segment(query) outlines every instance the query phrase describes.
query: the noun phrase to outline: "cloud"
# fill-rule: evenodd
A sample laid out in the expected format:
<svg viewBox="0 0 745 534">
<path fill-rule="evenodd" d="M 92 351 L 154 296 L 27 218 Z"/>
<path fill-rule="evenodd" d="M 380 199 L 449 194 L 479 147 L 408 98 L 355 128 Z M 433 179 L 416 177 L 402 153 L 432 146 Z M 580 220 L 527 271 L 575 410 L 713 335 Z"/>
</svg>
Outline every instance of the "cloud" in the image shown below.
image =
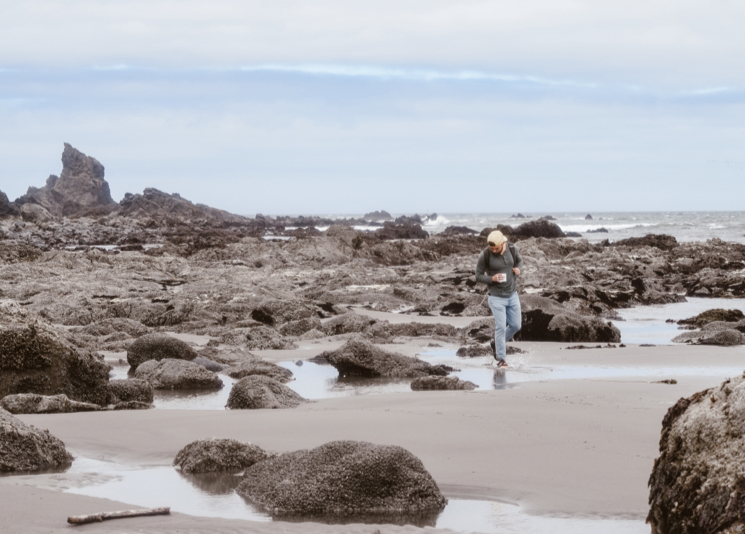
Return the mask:
<svg viewBox="0 0 745 534">
<path fill-rule="evenodd" d="M 498 72 L 550 81 L 572 80 L 581 83 L 639 84 L 666 88 L 744 86 L 745 74 L 740 58 L 745 54 L 745 41 L 741 30 L 745 23 L 745 4 L 730 1 L 710 3 L 681 0 L 629 0 L 625 2 L 526 0 L 379 0 L 373 3 L 361 0 L 215 0 L 207 4 L 200 0 L 65 1 L 31 0 L 4 6 L 0 23 L 0 67 L 83 68 L 99 65 L 134 65 L 163 68 L 223 67 L 234 68 L 244 65 L 378 65 L 385 69 L 400 69 L 407 65 L 428 66 L 422 70 L 469 72 Z"/>
</svg>

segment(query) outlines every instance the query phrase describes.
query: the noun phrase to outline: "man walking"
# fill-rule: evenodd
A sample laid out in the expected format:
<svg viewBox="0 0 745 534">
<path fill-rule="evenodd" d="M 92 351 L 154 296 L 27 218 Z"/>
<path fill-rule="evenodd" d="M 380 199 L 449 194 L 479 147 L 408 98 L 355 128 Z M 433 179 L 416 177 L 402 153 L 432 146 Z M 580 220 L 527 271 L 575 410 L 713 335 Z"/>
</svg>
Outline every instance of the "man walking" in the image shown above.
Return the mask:
<svg viewBox="0 0 745 534">
<path fill-rule="evenodd" d="M 495 337 L 494 341 L 495 357 L 499 368 L 507 368 L 506 355 L 506 344 L 521 327 L 521 307 L 517 292 L 516 277 L 520 275 L 523 264 L 522 258 L 514 245 L 508 244 L 504 235 L 499 231 L 493 231 L 487 236 L 488 246 L 479 256 L 476 268 L 476 282 L 488 284 L 488 303 L 495 320 Z"/>
</svg>

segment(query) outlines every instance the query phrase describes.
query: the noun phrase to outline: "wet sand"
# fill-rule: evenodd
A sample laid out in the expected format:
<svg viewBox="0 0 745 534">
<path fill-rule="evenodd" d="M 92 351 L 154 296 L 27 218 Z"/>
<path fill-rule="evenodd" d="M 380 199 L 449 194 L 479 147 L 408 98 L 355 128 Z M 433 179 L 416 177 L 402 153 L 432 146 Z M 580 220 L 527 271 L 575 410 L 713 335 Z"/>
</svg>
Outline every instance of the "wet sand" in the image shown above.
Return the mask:
<svg viewBox="0 0 745 534">
<path fill-rule="evenodd" d="M 647 482 L 657 451 L 662 416 L 677 399 L 720 383 L 735 368 L 745 368 L 745 346 L 731 348 L 675 346 L 642 347 L 632 346 L 622 349 L 564 350 L 568 344 L 520 343 L 530 353 L 523 357 L 523 366 L 605 366 L 618 369 L 639 368 L 639 376 L 524 382 L 510 389 L 466 392 L 418 392 L 322 399 L 291 410 L 226 411 L 162 410 L 19 416 L 26 422 L 47 430 L 64 441 L 73 455 L 136 465 L 169 465 L 179 448 L 198 438 L 226 437 L 249 441 L 269 450 L 286 451 L 317 446 L 335 439 L 355 439 L 403 446 L 420 458 L 448 497 L 506 500 L 520 505 L 531 514 L 540 514 L 643 519 L 647 511 Z M 131 505 L 59 492 L 72 482 L 63 474 L 0 477 L 3 532 L 69 532 L 65 517 L 99 511 L 129 509 Z M 333 526 L 316 524 L 260 523 L 178 515 L 121 520 L 82 527 L 91 532 L 231 532 L 373 532 L 378 526 Z M 308 350 L 259 352 L 264 357 L 280 360 L 309 358 L 336 343 L 307 343 Z M 653 368 L 668 368 L 677 385 L 653 383 L 646 373 Z M 387 348 L 414 355 L 434 340 L 417 339 L 406 345 L 392 345 Z M 381 532 L 421 532 L 415 527 L 382 526 Z M 706 367 L 707 376 L 689 376 L 691 368 Z M 164 491 L 162 506 L 170 505 Z"/>
</svg>

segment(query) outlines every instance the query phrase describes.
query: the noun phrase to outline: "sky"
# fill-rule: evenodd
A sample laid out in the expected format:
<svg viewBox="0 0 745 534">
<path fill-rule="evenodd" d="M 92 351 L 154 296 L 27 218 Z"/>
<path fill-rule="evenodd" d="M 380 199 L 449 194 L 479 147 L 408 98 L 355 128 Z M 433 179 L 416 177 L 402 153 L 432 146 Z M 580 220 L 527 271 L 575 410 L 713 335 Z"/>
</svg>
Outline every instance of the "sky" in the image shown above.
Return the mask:
<svg viewBox="0 0 745 534">
<path fill-rule="evenodd" d="M 60 171 L 64 141 L 103 163 L 114 200 L 150 187 L 239 214 L 358 214 L 381 209 L 394 213 L 742 210 L 745 182 L 745 3 L 732 0 L 630 0 L 610 3 L 585 0 L 265 0 L 160 1 L 0 0 L 0 189 L 13 200 Z"/>
</svg>

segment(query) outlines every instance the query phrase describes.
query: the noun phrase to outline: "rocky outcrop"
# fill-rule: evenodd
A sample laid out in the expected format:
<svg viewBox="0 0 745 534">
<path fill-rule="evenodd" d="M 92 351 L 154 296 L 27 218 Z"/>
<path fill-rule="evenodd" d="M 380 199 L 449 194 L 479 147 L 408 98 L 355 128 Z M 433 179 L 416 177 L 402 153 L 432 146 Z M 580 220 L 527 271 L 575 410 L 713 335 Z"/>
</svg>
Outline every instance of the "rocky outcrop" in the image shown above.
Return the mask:
<svg viewBox="0 0 745 534">
<path fill-rule="evenodd" d="M 429 376 L 414 379 L 410 386 L 413 391 L 432 390 L 475 390 L 478 386 L 472 382 L 468 381 L 464 381 L 454 376 L 440 377 L 442 376 Z"/>
<path fill-rule="evenodd" d="M 429 233 L 427 231 L 423 230 L 420 224 L 406 222 L 402 224 L 396 224 L 392 222 L 386 222 L 382 228 L 375 230 L 374 235 L 380 239 L 386 240 L 401 239 L 425 239 L 429 237 Z"/>
<path fill-rule="evenodd" d="M 704 311 L 696 316 L 689 318 L 677 321 L 677 324 L 682 325 L 692 325 L 700 328 L 709 323 L 717 321 L 728 322 L 735 322 L 742 321 L 745 317 L 742 311 L 737 309 L 724 309 L 718 308 Z"/>
<path fill-rule="evenodd" d="M 281 383 L 286 383 L 293 380 L 293 374 L 290 370 L 280 366 L 257 358 L 251 359 L 240 363 L 225 370 L 224 373 L 232 378 L 239 379 L 249 376 L 256 375 L 266 376 L 275 380 Z"/>
<path fill-rule="evenodd" d="M 191 473 L 238 472 L 272 456 L 256 445 L 231 439 L 210 438 L 194 441 L 180 450 L 173 461 L 173 465 L 180 468 L 182 472 Z"/>
<path fill-rule="evenodd" d="M 447 502 L 434 480 L 419 459 L 401 447 L 351 441 L 335 441 L 313 449 L 287 453 L 258 463 L 246 470 L 243 481 L 236 490 L 242 496 L 272 511 L 274 516 L 301 515 L 305 517 L 373 513 L 423 513 L 441 511 Z"/>
<path fill-rule="evenodd" d="M 737 323 L 717 322 L 708 323 L 702 330 L 684 332 L 673 338 L 671 342 L 680 343 L 726 346 L 735 346 L 745 343 L 745 335 L 741 332 L 745 331 L 745 321 L 741 321 Z"/>
<path fill-rule="evenodd" d="M 384 210 L 379 210 L 381 211 L 377 211 L 366 213 L 362 218 L 369 221 L 377 221 L 375 222 L 384 221 L 393 221 L 393 218 L 391 214 Z"/>
<path fill-rule="evenodd" d="M 67 452 L 63 442 L 46 431 L 42 431 L 19 420 L 4 409 L 0 409 L 0 473 L 35 471 L 62 468 L 72 464 L 73 457 Z"/>
<path fill-rule="evenodd" d="M 524 223 L 513 229 L 509 236 L 510 238 L 518 237 L 522 239 L 533 237 L 556 238 L 567 237 L 558 225 L 545 219 L 539 219 L 537 220 Z"/>
<path fill-rule="evenodd" d="M 485 346 L 480 344 L 472 344 L 460 347 L 456 352 L 456 356 L 460 357 L 469 358 L 487 356 L 493 356 L 493 351 L 489 346 Z M 492 336 L 493 338 L 493 331 Z"/>
<path fill-rule="evenodd" d="M 127 351 L 127 360 L 131 367 L 136 368 L 144 362 L 151 360 L 175 359 L 186 360 L 192 360 L 197 357 L 197 352 L 186 343 L 173 337 L 162 334 L 148 334 L 140 337 L 133 342 L 129 347 Z"/>
<path fill-rule="evenodd" d="M 220 389 L 224 386 L 222 380 L 214 373 L 191 361 L 170 359 L 162 360 L 149 360 L 139 365 L 135 372 L 135 377 L 146 381 L 155 389 L 204 389 L 209 390 Z"/>
<path fill-rule="evenodd" d="M 72 400 L 104 405 L 108 391 L 109 367 L 102 359 L 85 350 L 77 348 L 59 332 L 39 318 L 18 307 L 0 304 L 0 398 L 10 394 L 33 393 L 41 395 L 51 395 L 64 394 Z"/>
<path fill-rule="evenodd" d="M 522 329 L 514 336 L 513 340 L 518 341 L 592 342 L 621 342 L 620 331 L 613 324 L 598 317 L 580 315 L 564 308 L 554 300 L 534 295 L 524 295 L 520 297 L 522 312 Z"/>
<path fill-rule="evenodd" d="M 655 534 L 720 534 L 740 532 L 745 528 L 745 477 L 742 467 L 745 463 L 745 448 L 741 445 L 745 431 L 745 378 L 739 376 L 723 382 L 720 386 L 699 392 L 687 398 L 682 398 L 669 409 L 663 420 L 659 446 L 660 456 L 655 461 L 649 481 L 649 499 L 650 509 L 647 520 Z"/>
<path fill-rule="evenodd" d="M 7 196 L 4 192 L 0 191 L 0 218 L 12 216 L 17 216 L 19 213 L 18 207 L 14 204 L 10 202 Z"/>
<path fill-rule="evenodd" d="M 123 200 L 119 203 L 120 207 L 117 213 L 120 217 L 139 219 L 152 222 L 158 225 L 190 224 L 198 226 L 200 222 L 223 223 L 247 223 L 247 218 L 201 204 L 195 204 L 183 198 L 178 193 L 168 194 L 153 188 L 146 188 L 142 194 L 126 194 Z"/>
<path fill-rule="evenodd" d="M 40 205 L 31 203 L 21 205 L 19 212 L 23 220 L 27 222 L 39 225 L 52 221 L 54 217 L 47 209 Z"/>
<path fill-rule="evenodd" d="M 654 247 L 663 250 L 671 250 L 678 246 L 677 241 L 675 237 L 663 234 L 648 234 L 643 237 L 634 237 L 620 240 L 609 244 L 611 246 L 645 247 L 643 246 Z"/>
<path fill-rule="evenodd" d="M 395 353 L 385 351 L 362 339 L 351 339 L 337 350 L 324 352 L 319 356 L 324 358 L 339 371 L 339 376 L 388 377 L 400 377 L 445 376 L 453 369 L 443 365 L 434 366 L 426 362 Z"/>
<path fill-rule="evenodd" d="M 99 411 L 104 408 L 96 404 L 78 402 L 70 400 L 66 395 L 62 394 L 51 396 L 46 396 L 29 393 L 22 394 L 8 395 L 0 399 L 0 406 L 12 414 L 34 414 L 67 413 L 94 411 Z"/>
<path fill-rule="evenodd" d="M 20 205 L 30 203 L 39 205 L 43 207 L 56 217 L 86 215 L 100 215 L 109 213 L 118 207 L 110 195 L 109 185 L 104 178 L 104 167 L 99 161 L 80 152 L 69 144 L 65 142 L 62 157 L 63 168 L 59 177 L 53 175 L 48 178 L 44 187 L 40 188 L 30 187 L 25 195 L 15 202 Z"/>
<path fill-rule="evenodd" d="M 243 378 L 233 385 L 225 408 L 234 409 L 271 409 L 294 408 L 300 405 L 305 399 L 288 387 L 266 376 L 254 375 Z"/>
<path fill-rule="evenodd" d="M 220 341 L 228 345 L 242 346 L 250 350 L 277 350 L 292 349 L 296 348 L 295 343 L 282 337 L 276 330 L 270 327 L 261 325 L 247 328 L 236 328 L 220 336 Z"/>
<path fill-rule="evenodd" d="M 154 387 L 147 381 L 142 379 L 132 378 L 127 379 L 113 380 L 109 381 L 109 392 L 107 400 L 108 404 L 116 404 L 135 401 L 149 405 L 153 403 L 154 395 Z"/>
</svg>

